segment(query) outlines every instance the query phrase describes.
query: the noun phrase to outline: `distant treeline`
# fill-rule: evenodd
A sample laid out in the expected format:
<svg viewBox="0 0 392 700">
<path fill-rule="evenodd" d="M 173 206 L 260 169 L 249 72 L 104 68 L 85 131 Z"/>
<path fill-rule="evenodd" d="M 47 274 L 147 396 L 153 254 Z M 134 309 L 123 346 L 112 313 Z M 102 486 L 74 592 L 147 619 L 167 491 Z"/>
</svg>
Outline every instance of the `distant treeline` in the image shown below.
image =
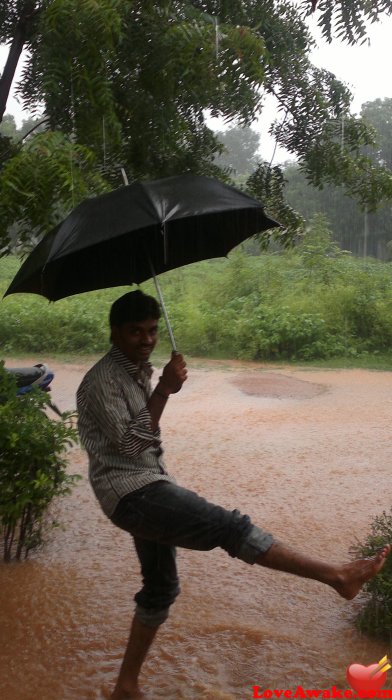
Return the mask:
<svg viewBox="0 0 392 700">
<path fill-rule="evenodd" d="M 370 256 L 387 261 L 392 259 L 392 201 L 385 201 L 375 212 L 359 206 L 357 200 L 347 195 L 343 187 L 326 183 L 319 189 L 310 185 L 296 162 L 288 162 L 282 165 L 285 180 L 284 197 L 289 205 L 303 217 L 307 224 L 316 213 L 323 213 L 328 220 L 334 238 L 342 249 L 348 250 L 358 257 Z M 235 126 L 216 133 L 225 149 L 224 153 L 215 159 L 218 165 L 231 169 L 231 174 L 239 186 L 246 186 L 247 179 L 252 175 L 259 161 L 263 159 L 263 141 L 259 134 L 248 127 Z M 374 146 L 361 147 L 360 154 L 369 158 L 373 166 L 382 167 L 392 176 L 392 97 L 367 102 L 362 105 L 360 115 L 374 130 Z M 349 128 L 343 116 L 334 126 L 339 143 L 344 145 L 349 133 Z"/>
<path fill-rule="evenodd" d="M 285 188 L 285 196 L 290 206 L 300 213 L 307 222 L 317 213 L 322 212 L 327 218 L 332 230 L 334 239 L 338 242 L 341 248 L 352 252 L 355 256 L 362 257 L 370 256 L 386 261 L 392 260 L 392 208 L 391 204 L 384 205 L 374 212 L 368 211 L 360 208 L 355 200 L 345 195 L 343 188 L 327 185 L 322 189 L 318 189 L 308 184 L 304 175 L 295 164 L 287 164 L 284 169 L 284 174 L 287 181 Z"/>
<path fill-rule="evenodd" d="M 314 214 L 321 212 L 327 217 L 335 239 L 343 249 L 347 249 L 357 256 L 371 256 L 383 260 L 392 260 L 392 201 L 387 201 L 375 211 L 368 210 L 364 207 L 359 207 L 356 201 L 345 193 L 343 188 L 327 184 L 320 190 L 308 184 L 304 175 L 295 164 L 287 164 L 284 168 L 284 174 L 287 181 L 285 193 L 288 203 L 308 221 Z M 362 105 L 360 115 L 374 130 L 374 146 L 361 147 L 361 154 L 369 157 L 374 166 L 381 166 L 392 174 L 392 97 L 367 102 Z M 345 123 L 343 117 L 340 126 L 340 137 L 343 144 L 345 139 Z"/>
</svg>

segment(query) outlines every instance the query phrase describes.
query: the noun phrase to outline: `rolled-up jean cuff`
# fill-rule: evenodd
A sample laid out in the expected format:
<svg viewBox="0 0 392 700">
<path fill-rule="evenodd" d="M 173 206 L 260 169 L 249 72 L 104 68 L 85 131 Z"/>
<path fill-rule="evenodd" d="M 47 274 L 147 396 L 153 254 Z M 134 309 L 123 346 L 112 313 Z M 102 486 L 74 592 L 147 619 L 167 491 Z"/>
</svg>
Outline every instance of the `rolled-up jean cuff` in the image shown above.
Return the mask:
<svg viewBox="0 0 392 700">
<path fill-rule="evenodd" d="M 274 542 L 274 537 L 270 534 L 265 532 L 256 526 L 253 525 L 241 546 L 237 554 L 237 557 L 245 562 L 253 565 L 260 554 L 267 552 Z"/>
<path fill-rule="evenodd" d="M 137 604 L 135 610 L 135 614 L 138 619 L 145 625 L 149 627 L 154 628 L 159 626 L 165 622 L 168 617 L 169 613 L 169 608 L 160 609 L 152 608 L 145 608 Z"/>
</svg>

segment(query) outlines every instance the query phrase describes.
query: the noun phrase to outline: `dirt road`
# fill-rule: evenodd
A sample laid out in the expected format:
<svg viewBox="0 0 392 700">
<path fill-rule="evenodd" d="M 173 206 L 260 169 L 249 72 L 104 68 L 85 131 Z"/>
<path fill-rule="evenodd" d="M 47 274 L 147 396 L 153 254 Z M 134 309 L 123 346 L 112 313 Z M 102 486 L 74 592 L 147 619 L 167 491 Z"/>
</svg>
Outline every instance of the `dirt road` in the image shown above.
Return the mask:
<svg viewBox="0 0 392 700">
<path fill-rule="evenodd" d="M 192 364 L 189 378 L 181 393 L 170 399 L 161 424 L 168 466 L 180 483 L 231 509 L 237 507 L 290 545 L 331 560 L 347 560 L 350 545 L 366 537 L 371 519 L 392 506 L 391 461 L 392 373 L 356 370 L 328 371 L 272 368 L 254 364 L 205 362 L 203 367 Z M 365 665 L 376 662 L 387 652 L 384 645 L 370 640 L 356 631 L 352 619 L 362 602 L 345 603 L 334 592 L 315 583 L 245 565 L 220 551 L 205 553 L 182 551 L 177 555 L 183 590 L 166 625 L 162 629 L 145 669 L 144 684 L 150 698 L 170 700 L 245 700 L 252 698 L 252 685 L 272 689 L 348 687 L 344 669 L 354 661 Z M 54 531 L 45 550 L 21 565 L 0 566 L 0 601 L 1 619 L 0 694 L 3 700 L 83 700 L 105 697 L 118 669 L 133 608 L 133 596 L 140 584 L 137 561 L 127 535 L 115 529 L 100 512 L 85 478 L 57 508 L 62 527 Z M 90 363 L 61 364 L 50 362 L 56 373 L 52 398 L 64 409 L 74 406 L 75 390 Z M 86 456 L 79 448 L 70 454 L 70 469 L 86 476 Z"/>
</svg>

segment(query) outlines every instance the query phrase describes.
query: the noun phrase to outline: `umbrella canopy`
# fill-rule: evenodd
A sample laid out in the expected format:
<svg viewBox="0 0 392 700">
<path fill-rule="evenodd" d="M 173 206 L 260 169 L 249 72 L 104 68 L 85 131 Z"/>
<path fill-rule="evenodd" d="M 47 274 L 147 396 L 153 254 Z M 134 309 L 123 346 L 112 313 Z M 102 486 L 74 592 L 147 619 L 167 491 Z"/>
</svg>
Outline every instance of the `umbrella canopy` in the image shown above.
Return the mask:
<svg viewBox="0 0 392 700">
<path fill-rule="evenodd" d="M 149 182 L 137 182 L 109 193 L 86 200 L 74 209 L 65 220 L 43 238 L 23 264 L 5 294 L 28 292 L 40 294 L 53 301 L 75 294 L 97 289 L 142 282 L 157 274 L 203 259 L 225 256 L 234 247 L 252 235 L 280 225 L 265 214 L 261 203 L 233 187 L 203 176 L 182 175 Z"/>
</svg>

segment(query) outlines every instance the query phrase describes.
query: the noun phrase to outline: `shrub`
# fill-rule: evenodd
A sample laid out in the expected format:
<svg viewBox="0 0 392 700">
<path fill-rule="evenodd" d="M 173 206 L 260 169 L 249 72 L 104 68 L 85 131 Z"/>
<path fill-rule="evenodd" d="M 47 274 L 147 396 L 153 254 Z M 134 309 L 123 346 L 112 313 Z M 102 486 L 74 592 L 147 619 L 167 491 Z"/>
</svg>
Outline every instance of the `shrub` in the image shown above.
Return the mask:
<svg viewBox="0 0 392 700">
<path fill-rule="evenodd" d="M 48 523 L 48 508 L 55 497 L 67 494 L 78 476 L 66 474 L 65 449 L 77 441 L 76 429 L 72 424 L 72 414 L 64 414 L 62 419 L 50 420 L 44 411 L 49 402 L 48 394 L 37 388 L 24 395 L 17 397 L 15 379 L 4 370 L 4 364 L 0 363 L 0 529 L 3 546 L 3 560 L 8 561 L 14 558 L 18 560 L 27 557 L 30 550 L 39 545 L 43 538 L 44 525 Z"/>
<path fill-rule="evenodd" d="M 235 250 L 227 260 L 209 260 L 161 274 L 161 286 L 179 349 L 188 354 L 259 360 L 310 360 L 336 357 L 359 358 L 363 355 L 389 354 L 392 343 L 392 264 L 369 259 L 356 259 L 336 249 L 322 223 L 321 230 L 312 231 L 297 249 L 279 254 L 271 253 L 251 257 Z M 34 294 L 10 295 L 0 305 L 0 340 L 2 353 L 104 353 L 109 345 L 108 316 L 111 303 L 128 289 L 124 287 L 95 291 L 61 300 L 52 304 Z M 0 260 L 0 293 L 8 286 L 6 279 L 15 260 Z M 169 350 L 168 338 L 163 320 L 161 326 L 161 353 Z M 143 292 L 156 295 L 152 280 L 143 284 Z"/>
<path fill-rule="evenodd" d="M 369 598 L 367 603 L 360 613 L 357 619 L 357 624 L 360 630 L 391 640 L 392 630 L 392 556 L 390 555 L 380 573 L 375 577 L 365 584 L 364 590 L 369 593 Z M 387 544 L 392 542 L 392 508 L 390 513 L 383 511 L 382 515 L 376 517 L 372 523 L 370 532 L 364 543 L 358 543 L 351 548 L 352 553 L 357 557 L 370 557 Z"/>
</svg>

